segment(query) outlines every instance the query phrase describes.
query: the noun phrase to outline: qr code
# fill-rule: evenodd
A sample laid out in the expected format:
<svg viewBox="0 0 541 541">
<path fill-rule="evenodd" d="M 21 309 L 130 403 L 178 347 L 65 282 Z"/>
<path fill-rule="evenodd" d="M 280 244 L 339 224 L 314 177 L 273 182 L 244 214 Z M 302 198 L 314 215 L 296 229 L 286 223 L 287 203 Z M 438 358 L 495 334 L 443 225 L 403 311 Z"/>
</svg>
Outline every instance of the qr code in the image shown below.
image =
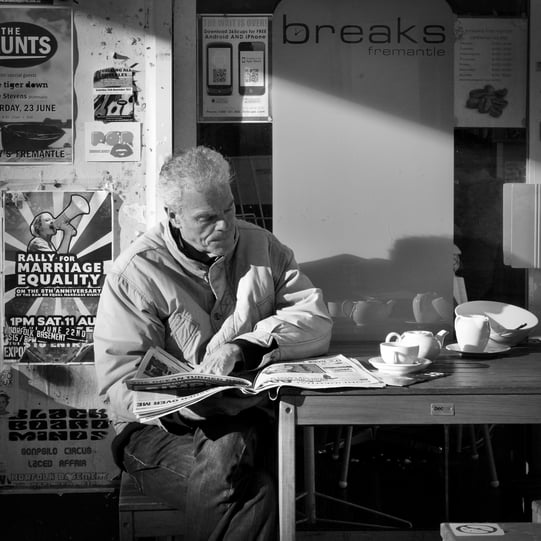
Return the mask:
<svg viewBox="0 0 541 541">
<path fill-rule="evenodd" d="M 245 68 L 245 83 L 257 83 L 259 79 L 259 70 L 256 68 Z"/>
<path fill-rule="evenodd" d="M 227 83 L 227 70 L 224 68 L 213 68 L 213 79 L 214 83 Z"/>
</svg>

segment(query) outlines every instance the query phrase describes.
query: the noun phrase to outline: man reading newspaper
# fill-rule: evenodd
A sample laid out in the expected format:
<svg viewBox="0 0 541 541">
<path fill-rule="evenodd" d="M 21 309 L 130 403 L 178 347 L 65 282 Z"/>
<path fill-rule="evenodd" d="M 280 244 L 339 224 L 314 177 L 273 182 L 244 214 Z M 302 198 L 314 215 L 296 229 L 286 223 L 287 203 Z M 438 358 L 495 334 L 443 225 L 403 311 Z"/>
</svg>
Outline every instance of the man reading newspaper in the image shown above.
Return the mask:
<svg viewBox="0 0 541 541">
<path fill-rule="evenodd" d="M 272 540 L 276 538 L 276 497 L 272 478 L 264 468 L 261 451 L 273 448 L 267 439 L 275 432 L 261 404 L 266 394 L 248 397 L 232 392 L 217 394 L 190 407 L 143 424 L 139 422 L 133 412 L 134 392 L 124 383 L 135 375 L 140 361 L 151 346 L 156 346 L 193 365 L 198 372 L 225 375 L 244 370 L 259 368 L 274 362 L 324 354 L 328 350 L 332 324 L 320 291 L 300 272 L 292 252 L 266 230 L 236 219 L 229 164 L 221 154 L 204 147 L 197 147 L 170 158 L 161 169 L 158 191 L 166 212 L 166 220 L 133 242 L 117 259 L 105 282 L 98 309 L 94 335 L 98 385 L 117 435 L 112 449 L 119 466 L 131 474 L 145 493 L 179 508 L 183 501 L 187 512 L 183 532 L 186 540 Z"/>
</svg>

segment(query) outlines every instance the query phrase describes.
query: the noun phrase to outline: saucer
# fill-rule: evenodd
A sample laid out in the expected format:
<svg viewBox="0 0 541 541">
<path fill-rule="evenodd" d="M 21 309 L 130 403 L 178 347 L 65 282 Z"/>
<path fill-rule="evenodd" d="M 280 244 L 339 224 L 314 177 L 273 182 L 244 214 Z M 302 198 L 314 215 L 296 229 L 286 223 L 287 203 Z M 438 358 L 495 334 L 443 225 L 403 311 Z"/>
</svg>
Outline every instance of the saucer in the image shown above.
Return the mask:
<svg viewBox="0 0 541 541">
<path fill-rule="evenodd" d="M 368 360 L 368 362 L 375 368 L 384 373 L 395 375 L 404 375 L 406 374 L 420 371 L 428 367 L 433 362 L 423 358 L 419 358 L 419 362 L 413 363 L 393 364 L 385 363 L 381 357 L 375 357 Z"/>
<path fill-rule="evenodd" d="M 458 343 L 450 344 L 444 347 L 449 351 L 460 353 L 463 357 L 480 358 L 487 358 L 496 356 L 504 353 L 510 350 L 510 346 L 503 345 L 489 342 L 486 347 L 484 351 L 480 352 L 470 352 L 462 351 Z"/>
</svg>

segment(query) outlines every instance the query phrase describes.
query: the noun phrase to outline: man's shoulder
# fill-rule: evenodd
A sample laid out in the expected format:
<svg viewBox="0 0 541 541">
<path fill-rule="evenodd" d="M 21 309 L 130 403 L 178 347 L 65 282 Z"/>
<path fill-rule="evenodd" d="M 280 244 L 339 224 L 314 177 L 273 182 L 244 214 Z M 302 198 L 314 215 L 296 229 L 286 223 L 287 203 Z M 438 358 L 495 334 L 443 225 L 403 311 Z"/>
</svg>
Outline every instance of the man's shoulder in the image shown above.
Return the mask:
<svg viewBox="0 0 541 541">
<path fill-rule="evenodd" d="M 119 254 L 115 261 L 115 266 L 117 270 L 123 268 L 129 263 L 135 260 L 153 259 L 157 257 L 162 257 L 156 254 L 166 253 L 166 243 L 164 238 L 163 225 L 158 224 L 147 231 L 137 238 Z"/>
<path fill-rule="evenodd" d="M 276 238 L 272 232 L 260 226 L 250 222 L 241 219 L 237 219 L 238 230 L 241 237 L 252 238 L 267 239 L 271 240 Z"/>
</svg>

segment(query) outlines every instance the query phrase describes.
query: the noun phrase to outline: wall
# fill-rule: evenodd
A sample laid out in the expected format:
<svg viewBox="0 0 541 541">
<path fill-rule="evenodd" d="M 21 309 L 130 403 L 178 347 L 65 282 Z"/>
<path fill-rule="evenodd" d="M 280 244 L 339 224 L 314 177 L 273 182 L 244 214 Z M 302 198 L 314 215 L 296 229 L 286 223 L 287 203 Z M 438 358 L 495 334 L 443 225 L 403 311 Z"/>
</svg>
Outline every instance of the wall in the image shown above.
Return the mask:
<svg viewBox="0 0 541 541">
<path fill-rule="evenodd" d="M 172 150 L 172 105 L 171 38 L 172 2 L 165 0 L 75 0 L 55 2 L 57 6 L 71 7 L 73 11 L 73 74 L 73 164 L 0 165 L 0 188 L 6 191 L 31 191 L 38 190 L 80 192 L 87 190 L 110 190 L 114 197 L 115 255 L 157 219 L 155 195 L 156 178 L 163 158 Z M 61 490 L 107 486 L 118 471 L 108 451 L 112 435 L 104 426 L 104 409 L 98 398 L 93 364 L 53 364 L 0 363 L 0 390 L 9 396 L 8 413 L 0 412 L 0 490 L 46 488 Z M 127 68 L 133 71 L 136 92 L 135 121 L 141 124 L 141 157 L 136 161 L 119 161 L 90 162 L 85 159 L 85 123 L 94 120 L 93 95 L 94 71 L 108 67 Z"/>
<path fill-rule="evenodd" d="M 403 330 L 414 321 L 413 300 L 418 293 L 434 292 L 445 299 L 444 316 L 430 321 L 436 328 L 450 322 L 452 298 L 453 202 L 453 17 L 447 3 L 422 0 L 406 3 L 395 1 L 375 2 L 282 0 L 273 16 L 273 154 L 274 232 L 294 249 L 305 271 L 322 287 L 328 301 L 361 300 L 371 296 L 386 304 L 392 301 L 392 310 L 379 325 L 353 325 L 349 318 L 337 317 L 334 337 L 382 339 L 388 329 Z"/>
</svg>

